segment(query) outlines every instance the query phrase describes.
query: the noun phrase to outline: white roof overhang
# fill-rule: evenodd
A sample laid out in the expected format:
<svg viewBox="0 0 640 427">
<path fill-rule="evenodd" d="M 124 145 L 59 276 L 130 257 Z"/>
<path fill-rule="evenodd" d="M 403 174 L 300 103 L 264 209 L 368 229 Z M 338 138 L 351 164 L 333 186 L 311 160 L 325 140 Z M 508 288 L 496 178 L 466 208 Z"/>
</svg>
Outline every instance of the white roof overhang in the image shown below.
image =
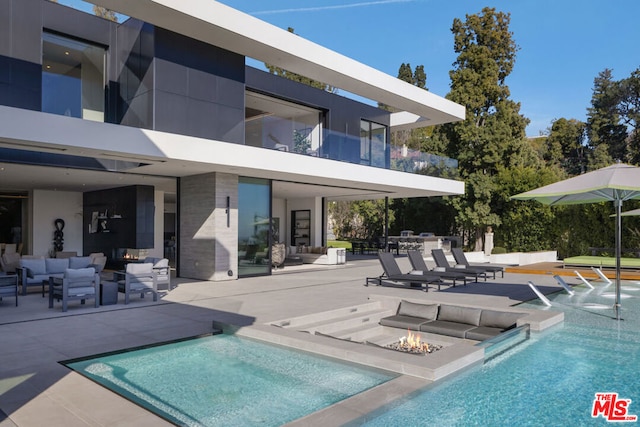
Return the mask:
<svg viewBox="0 0 640 427">
<path fill-rule="evenodd" d="M 404 128 L 433 125 L 463 120 L 465 116 L 465 107 L 410 84 L 303 38 L 213 0 L 90 0 L 89 2 L 218 47 L 280 67 L 366 98 L 391 106 L 400 111 L 406 111 L 420 117 L 409 122 L 403 122 Z"/>
<path fill-rule="evenodd" d="M 354 164 L 309 156 L 163 132 L 97 122 L 9 107 L 0 106 L 0 148 L 18 149 L 92 158 L 139 162 L 144 164 L 126 172 L 153 177 L 179 177 L 216 172 L 269 179 L 317 187 L 317 195 L 346 200 L 454 195 L 464 194 L 464 182 Z M 19 166 L 15 176 L 11 176 L 4 169 L 0 182 L 3 186 L 18 178 L 18 174 L 28 174 L 26 166 Z M 78 182 L 78 189 L 84 183 Z"/>
</svg>

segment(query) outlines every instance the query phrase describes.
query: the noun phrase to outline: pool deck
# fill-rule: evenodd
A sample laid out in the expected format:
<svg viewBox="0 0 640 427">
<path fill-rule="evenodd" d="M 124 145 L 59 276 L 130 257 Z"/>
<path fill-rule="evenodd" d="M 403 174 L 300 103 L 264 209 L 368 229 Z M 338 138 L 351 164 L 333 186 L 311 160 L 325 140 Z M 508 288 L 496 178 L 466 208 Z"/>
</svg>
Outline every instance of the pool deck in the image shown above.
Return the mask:
<svg viewBox="0 0 640 427">
<path fill-rule="evenodd" d="M 364 286 L 365 277 L 380 275 L 381 268 L 377 258 L 350 259 L 344 266 L 312 266 L 288 267 L 268 277 L 258 277 L 226 282 L 211 282 L 176 279 L 178 286 L 169 293 L 163 292 L 159 301 L 154 304 L 148 296 L 143 301 L 135 297 L 126 307 L 120 294 L 118 304 L 98 308 L 71 303 L 67 313 L 61 313 L 60 303 L 48 310 L 48 298 L 44 298 L 34 289 L 26 296 L 20 296 L 17 309 L 12 298 L 5 298 L 0 304 L 0 427 L 61 426 L 158 426 L 171 424 L 61 365 L 60 361 L 211 333 L 215 322 L 236 325 L 245 336 L 271 334 L 271 322 L 347 307 L 369 304 L 373 294 L 378 298 L 406 298 L 414 300 L 498 308 L 505 308 L 534 297 L 527 285 L 528 280 L 548 290 L 561 290 L 551 275 L 507 272 L 504 278 L 436 291 L 433 287 L 429 292 L 390 287 Z M 427 386 L 430 381 L 411 375 L 400 375 L 396 379 L 289 424 L 294 425 L 340 425 L 361 417 L 400 397 Z M 309 350 L 326 346 L 338 348 L 347 343 L 307 334 Z M 404 271 L 409 269 L 408 260 L 402 257 L 397 260 Z M 345 351 L 366 356 L 367 350 L 349 348 Z M 579 284 L 578 280 L 566 280 L 571 284 Z"/>
<path fill-rule="evenodd" d="M 584 277 L 589 280 L 598 279 L 598 275 L 591 268 L 586 266 L 567 265 L 561 262 L 545 262 L 520 266 L 511 266 L 506 268 L 507 272 L 522 274 L 546 275 L 574 276 L 576 270 Z M 621 269 L 621 280 L 640 280 L 640 271 L 636 269 Z M 614 281 L 616 274 L 615 269 L 608 267 L 601 268 L 602 273 L 610 279 Z"/>
</svg>

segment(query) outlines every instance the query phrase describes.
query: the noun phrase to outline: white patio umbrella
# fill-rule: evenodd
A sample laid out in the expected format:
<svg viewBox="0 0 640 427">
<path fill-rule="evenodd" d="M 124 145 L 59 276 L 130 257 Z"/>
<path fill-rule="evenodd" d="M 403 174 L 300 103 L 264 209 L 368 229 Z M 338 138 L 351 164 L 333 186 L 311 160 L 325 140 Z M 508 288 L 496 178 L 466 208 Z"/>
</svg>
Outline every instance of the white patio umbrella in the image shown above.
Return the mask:
<svg viewBox="0 0 640 427">
<path fill-rule="evenodd" d="M 621 210 L 623 202 L 632 199 L 640 199 L 640 168 L 622 163 L 618 163 L 613 165 L 526 192 L 510 197 L 519 200 L 534 200 L 549 205 L 584 204 L 613 201 L 616 211 L 616 295 L 614 307 L 616 318 L 620 320 L 620 267 L 621 245 Z"/>
</svg>

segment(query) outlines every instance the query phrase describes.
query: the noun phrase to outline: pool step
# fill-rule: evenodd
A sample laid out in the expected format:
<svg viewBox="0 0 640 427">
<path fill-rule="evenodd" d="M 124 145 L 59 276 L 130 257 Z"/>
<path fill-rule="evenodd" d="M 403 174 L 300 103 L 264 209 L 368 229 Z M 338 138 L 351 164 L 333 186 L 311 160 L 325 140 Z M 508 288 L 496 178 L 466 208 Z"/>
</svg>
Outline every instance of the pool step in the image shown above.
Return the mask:
<svg viewBox="0 0 640 427">
<path fill-rule="evenodd" d="M 380 346 L 385 346 L 390 343 L 398 340 L 404 334 L 398 333 L 396 337 L 388 333 L 384 333 L 382 334 L 374 335 L 367 338 L 366 341 Z"/>
<path fill-rule="evenodd" d="M 371 310 L 354 312 L 350 314 L 332 318 L 328 318 L 315 322 L 298 326 L 296 329 L 313 333 L 316 331 L 326 334 L 334 334 L 338 331 L 361 327 L 370 324 L 378 325 L 380 318 L 388 316 L 393 314 L 393 310 L 382 308 L 377 308 Z"/>
<path fill-rule="evenodd" d="M 382 327 L 378 324 L 378 320 L 374 322 L 368 322 L 357 326 L 352 328 L 338 330 L 332 333 L 331 335 L 337 338 L 349 340 L 357 342 L 361 342 L 366 340 L 370 337 L 380 334 Z"/>
<path fill-rule="evenodd" d="M 355 306 L 351 306 L 323 312 L 271 322 L 272 325 L 285 328 L 300 329 L 304 326 L 325 323 L 329 320 L 342 318 L 356 315 L 376 309 L 380 309 L 382 305 L 380 301 L 375 301 Z"/>
</svg>

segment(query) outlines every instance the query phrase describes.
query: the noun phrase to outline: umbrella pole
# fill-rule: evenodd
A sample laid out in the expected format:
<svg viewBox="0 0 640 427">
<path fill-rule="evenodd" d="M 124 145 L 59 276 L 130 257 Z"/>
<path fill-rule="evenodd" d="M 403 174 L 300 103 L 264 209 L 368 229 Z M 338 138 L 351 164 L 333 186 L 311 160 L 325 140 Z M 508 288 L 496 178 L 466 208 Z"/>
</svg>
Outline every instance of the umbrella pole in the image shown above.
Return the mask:
<svg viewBox="0 0 640 427">
<path fill-rule="evenodd" d="M 616 313 L 616 319 L 620 321 L 621 297 L 620 292 L 621 282 L 620 284 L 621 278 L 621 233 L 621 214 L 622 200 L 619 198 L 615 200 L 616 218 L 616 287 L 616 296 L 614 308 Z"/>
</svg>

